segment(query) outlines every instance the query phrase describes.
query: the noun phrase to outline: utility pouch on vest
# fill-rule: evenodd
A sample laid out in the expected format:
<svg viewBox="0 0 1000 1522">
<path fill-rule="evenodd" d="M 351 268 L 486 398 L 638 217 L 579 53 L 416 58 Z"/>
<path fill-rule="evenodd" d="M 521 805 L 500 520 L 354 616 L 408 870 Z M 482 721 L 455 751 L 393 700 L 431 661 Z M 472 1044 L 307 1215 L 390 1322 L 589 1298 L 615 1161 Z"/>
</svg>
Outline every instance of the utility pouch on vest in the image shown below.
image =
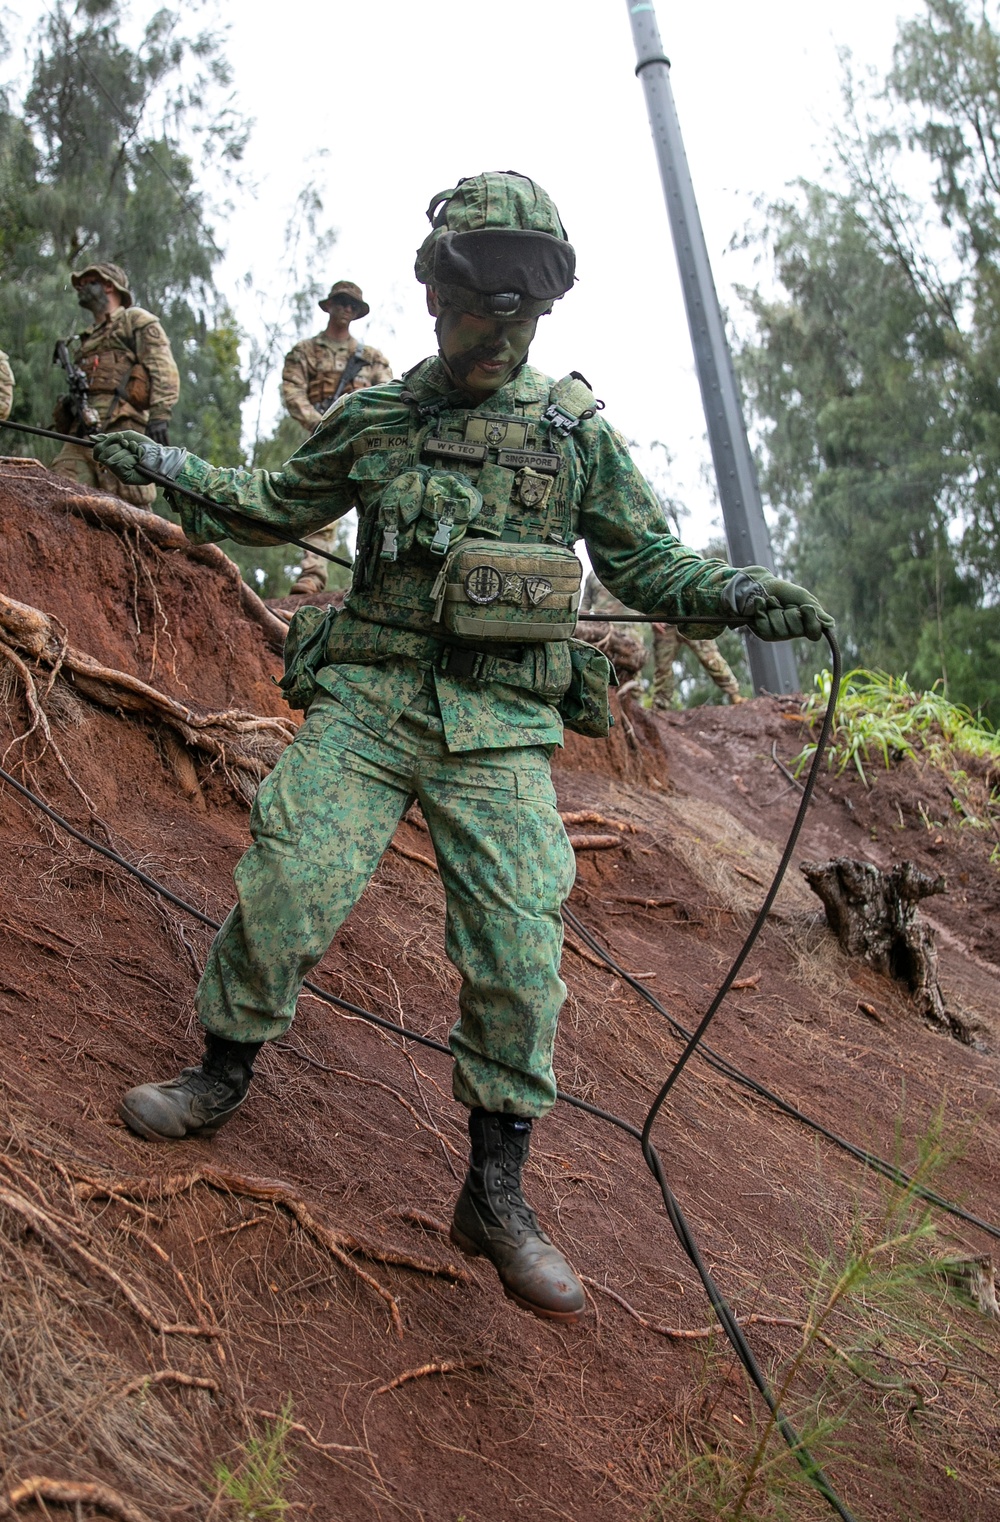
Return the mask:
<svg viewBox="0 0 1000 1522">
<path fill-rule="evenodd" d="M 451 553 L 434 584 L 435 620 L 450 632 L 465 639 L 523 643 L 568 640 L 575 629 L 582 573 L 581 563 L 571 551 L 551 544 L 520 545 L 471 538 Z"/>
<path fill-rule="evenodd" d="M 584 641 L 571 640 L 569 645 L 572 670 L 569 687 L 558 703 L 557 708 L 566 727 L 582 735 L 592 738 L 607 738 L 613 723 L 609 702 L 609 687 L 618 685 L 617 677 L 611 664 L 603 653 Z"/>
<path fill-rule="evenodd" d="M 442 557 L 464 537 L 470 524 L 477 518 L 482 508 L 482 495 L 461 475 L 430 471 L 425 467 L 416 467 L 391 480 L 381 494 L 379 508 L 382 531 L 380 560 L 394 561 L 417 545 L 434 557 Z"/>
<path fill-rule="evenodd" d="M 325 610 L 308 604 L 297 610 L 291 619 L 284 647 L 284 674 L 278 683 L 292 709 L 307 710 L 317 690 L 316 672 L 328 662 L 327 648 L 336 612 L 332 606 Z"/>
</svg>

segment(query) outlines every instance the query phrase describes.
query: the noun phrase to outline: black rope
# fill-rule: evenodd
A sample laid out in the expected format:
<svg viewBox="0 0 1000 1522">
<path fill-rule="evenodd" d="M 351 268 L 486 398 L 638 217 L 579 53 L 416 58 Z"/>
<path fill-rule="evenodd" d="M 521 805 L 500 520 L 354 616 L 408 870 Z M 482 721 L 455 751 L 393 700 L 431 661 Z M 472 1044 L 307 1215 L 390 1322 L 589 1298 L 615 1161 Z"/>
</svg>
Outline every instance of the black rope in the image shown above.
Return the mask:
<svg viewBox="0 0 1000 1522">
<path fill-rule="evenodd" d="M 702 1040 L 696 1054 L 709 1067 L 751 1093 L 769 1102 L 782 1113 L 805 1126 L 895 1185 L 995 1238 L 1000 1241 L 1000 1227 L 975 1215 L 918 1182 L 904 1170 L 834 1132 L 737 1067 Z M 688 1041 L 692 1034 L 660 1001 L 651 989 L 625 969 L 579 918 L 565 905 L 562 915 L 578 936 L 620 978 L 630 986 L 659 1013 L 682 1040 Z"/>
<path fill-rule="evenodd" d="M 219 503 L 201 493 L 179 485 L 170 478 L 136 461 L 136 466 L 149 480 L 168 492 L 184 496 L 196 504 L 207 508 L 216 514 L 220 512 L 260 531 L 261 526 L 258 520 L 234 507 Z M 2 420 L 0 427 L 93 449 L 93 440 L 85 436 L 74 436 L 32 425 Z M 349 569 L 353 569 L 353 563 L 342 557 L 312 545 L 301 539 L 282 534 L 276 541 L 280 543 L 288 543 Z"/>
</svg>

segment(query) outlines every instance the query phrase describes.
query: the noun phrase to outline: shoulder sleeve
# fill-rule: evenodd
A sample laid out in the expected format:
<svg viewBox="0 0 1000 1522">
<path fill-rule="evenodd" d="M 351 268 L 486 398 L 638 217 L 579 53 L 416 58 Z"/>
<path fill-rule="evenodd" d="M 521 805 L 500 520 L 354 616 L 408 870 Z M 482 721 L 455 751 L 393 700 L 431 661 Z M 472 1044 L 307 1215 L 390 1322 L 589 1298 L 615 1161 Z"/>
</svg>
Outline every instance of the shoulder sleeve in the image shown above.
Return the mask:
<svg viewBox="0 0 1000 1522">
<path fill-rule="evenodd" d="M 324 421 L 322 427 L 302 445 L 279 472 L 218 468 L 195 456 L 188 456 L 177 482 L 213 499 L 220 506 L 218 514 L 178 497 L 177 503 L 187 535 L 198 543 L 228 537 L 244 543 L 274 543 L 313 532 L 343 516 L 355 503 L 355 488 L 349 476 L 355 459 L 352 442 L 362 430 L 401 411 L 398 396 L 369 402 L 370 391 L 351 394 Z M 227 506 L 254 520 L 257 529 L 226 516 Z"/>
<path fill-rule="evenodd" d="M 392 368 L 385 355 L 380 351 L 374 348 L 366 346 L 366 362 L 368 370 L 372 377 L 371 385 L 381 385 L 393 379 Z"/>
<path fill-rule="evenodd" d="M 168 338 L 159 320 L 152 314 L 139 308 L 131 308 L 129 325 L 131 337 L 138 357 L 148 371 L 150 379 L 149 415 L 151 420 L 168 420 L 179 398 L 179 375 Z"/>
<path fill-rule="evenodd" d="M 284 404 L 291 416 L 306 429 L 312 430 L 319 420 L 320 414 L 308 399 L 308 385 L 310 361 L 310 351 L 307 341 L 300 341 L 286 354 L 282 372 L 281 391 Z"/>
<path fill-rule="evenodd" d="M 666 618 L 704 615 L 711 620 L 723 613 L 722 590 L 735 571 L 721 560 L 704 558 L 678 541 L 670 531 L 658 499 L 637 468 L 622 437 L 601 418 L 580 429 L 580 446 L 585 454 L 585 485 L 580 508 L 580 524 L 597 577 L 604 586 L 627 607 Z"/>
<path fill-rule="evenodd" d="M 9 416 L 13 402 L 14 384 L 14 376 L 6 354 L 0 351 L 0 420 L 4 420 Z"/>
</svg>

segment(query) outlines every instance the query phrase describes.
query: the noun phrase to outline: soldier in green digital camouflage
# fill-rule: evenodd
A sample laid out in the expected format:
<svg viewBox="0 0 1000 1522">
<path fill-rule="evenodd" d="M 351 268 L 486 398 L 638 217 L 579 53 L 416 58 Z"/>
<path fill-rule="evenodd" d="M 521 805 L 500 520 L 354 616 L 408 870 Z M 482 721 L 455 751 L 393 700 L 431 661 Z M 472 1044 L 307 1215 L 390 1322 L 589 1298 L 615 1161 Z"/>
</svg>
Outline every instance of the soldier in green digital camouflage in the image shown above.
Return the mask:
<svg viewBox="0 0 1000 1522">
<path fill-rule="evenodd" d="M 585 1308 L 583 1287 L 524 1199 L 521 1177 L 533 1125 L 554 1103 L 553 1045 L 563 996 L 561 907 L 574 881 L 574 857 L 557 810 L 548 761 L 567 724 L 589 735 L 607 734 L 609 666 L 601 652 L 573 639 L 582 569 L 572 547 L 582 537 L 601 581 L 628 605 L 672 619 L 693 614 L 710 636 L 735 614 L 765 639 L 820 635 L 832 622 L 809 593 L 755 567 L 740 569 L 696 555 L 671 536 L 659 504 L 578 374 L 555 382 L 526 363 L 536 323 L 573 286 L 575 257 L 553 202 L 532 180 L 507 172 L 472 177 L 435 197 L 415 268 L 436 325 L 439 352 L 396 381 L 343 397 L 282 470 L 272 473 L 221 468 L 129 433 L 97 441 L 97 455 L 126 481 L 139 481 L 144 463 L 217 502 L 215 511 L 175 498 L 189 535 L 197 541 L 257 537 L 225 509 L 251 515 L 269 536 L 307 532 L 358 507 L 359 531 L 352 587 L 342 613 L 304 606 L 290 628 L 284 687 L 307 718 L 257 796 L 251 820 L 252 845 L 235 871 L 238 901 L 212 946 L 196 999 L 206 1038 L 202 1061 L 168 1082 L 141 1084 L 124 1097 L 121 1114 L 136 1133 L 157 1140 L 211 1134 L 245 1102 L 259 1045 L 288 1031 L 300 988 L 364 888 L 410 804 L 419 800 L 432 837 L 447 901 L 445 950 L 462 975 L 458 1018 L 451 1032 L 454 1095 L 470 1112 L 471 1159 L 451 1228 L 458 1248 L 493 1261 L 508 1296 L 537 1315 L 572 1322 Z"/>
<path fill-rule="evenodd" d="M 141 430 L 160 446 L 168 444 L 168 425 L 179 395 L 179 376 L 167 335 L 156 316 L 134 305 L 126 274 L 117 264 L 101 261 L 70 276 L 80 304 L 92 314 L 94 324 L 73 342 L 71 358 L 87 379 L 88 402 L 102 430 Z M 58 475 L 111 492 L 132 504 L 149 507 L 155 499 L 157 487 L 147 482 L 124 484 L 112 472 L 101 468 L 88 445 L 64 444 L 50 467 Z M 78 422 L 69 414 L 64 397 L 56 409 L 56 425 L 62 433 L 78 431 Z"/>
<path fill-rule="evenodd" d="M 674 667 L 681 645 L 691 649 L 714 683 L 732 703 L 743 701 L 735 675 L 713 639 L 697 639 L 668 623 L 657 622 L 652 625 L 654 673 L 652 687 L 653 708 L 667 711 L 673 706 L 674 688 Z M 604 587 L 592 571 L 585 582 L 581 611 L 603 615 L 612 621 L 632 611 Z M 625 626 L 634 634 L 634 626 Z"/>
<path fill-rule="evenodd" d="M 0 421 L 6 420 L 9 416 L 13 404 L 14 384 L 14 376 L 6 354 L 0 349 Z"/>
<path fill-rule="evenodd" d="M 385 356 L 377 349 L 350 335 L 350 324 L 370 313 L 360 288 L 350 281 L 337 281 L 319 307 L 328 314 L 328 325 L 322 332 L 297 343 L 285 358 L 282 377 L 282 396 L 289 414 L 310 433 L 316 429 L 325 411 L 342 395 L 390 381 L 393 373 Z M 326 589 L 328 562 L 321 556 L 307 551 L 303 556 L 299 577 L 291 589 L 292 593 L 313 594 Z M 331 523 L 310 536 L 308 542 L 331 553 L 336 549 L 337 525 Z"/>
</svg>

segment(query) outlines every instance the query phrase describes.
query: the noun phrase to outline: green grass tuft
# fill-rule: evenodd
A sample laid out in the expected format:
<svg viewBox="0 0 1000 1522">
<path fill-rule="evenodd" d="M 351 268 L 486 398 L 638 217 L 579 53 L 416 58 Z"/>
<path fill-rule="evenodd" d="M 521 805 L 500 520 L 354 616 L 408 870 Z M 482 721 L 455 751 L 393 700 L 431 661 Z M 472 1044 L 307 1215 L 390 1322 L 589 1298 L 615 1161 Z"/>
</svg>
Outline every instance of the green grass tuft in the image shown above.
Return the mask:
<svg viewBox="0 0 1000 1522">
<path fill-rule="evenodd" d="M 270 1522 L 284 1518 L 293 1504 L 285 1498 L 285 1489 L 294 1474 L 294 1466 L 286 1450 L 292 1422 L 290 1397 L 283 1404 L 279 1418 L 265 1427 L 262 1435 L 250 1437 L 244 1446 L 242 1459 L 234 1470 L 224 1463 L 217 1464 L 214 1475 L 218 1497 L 224 1497 L 234 1503 L 240 1522 Z"/>
<path fill-rule="evenodd" d="M 950 702 L 936 686 L 923 692 L 911 688 L 905 676 L 898 677 L 879 671 L 856 668 L 842 677 L 827 764 L 840 775 L 852 764 L 867 787 L 868 779 L 864 767 L 880 761 L 887 771 L 900 758 L 927 759 L 954 776 L 960 773 L 959 757 L 963 755 L 1000 761 L 1000 735 L 981 717 L 964 707 Z M 819 719 L 829 700 L 831 673 L 822 671 L 815 679 L 817 691 L 806 699 L 803 711 L 807 717 Z M 795 760 L 800 773 L 815 754 L 815 744 L 809 743 Z"/>
</svg>

